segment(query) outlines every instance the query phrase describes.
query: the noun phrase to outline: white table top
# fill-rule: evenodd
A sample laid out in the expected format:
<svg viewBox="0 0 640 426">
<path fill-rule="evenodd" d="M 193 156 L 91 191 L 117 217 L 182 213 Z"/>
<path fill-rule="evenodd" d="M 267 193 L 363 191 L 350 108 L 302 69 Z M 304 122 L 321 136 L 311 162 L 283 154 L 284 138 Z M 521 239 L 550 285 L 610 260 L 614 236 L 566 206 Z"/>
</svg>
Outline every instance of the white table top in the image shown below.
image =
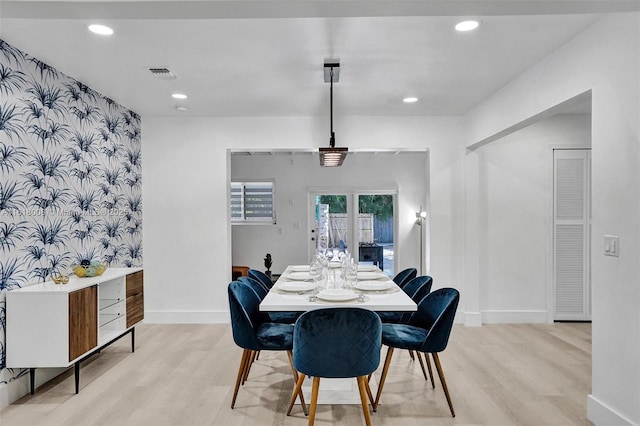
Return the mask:
<svg viewBox="0 0 640 426">
<path fill-rule="evenodd" d="M 358 302 L 354 300 L 343 302 L 332 302 L 318 299 L 315 301 L 309 301 L 309 297 L 312 293 L 312 291 L 300 294 L 302 292 L 287 292 L 280 289 L 281 284 L 287 282 L 295 282 L 287 279 L 287 274 L 291 272 L 291 267 L 288 267 L 271 289 L 260 305 L 260 311 L 305 311 L 330 307 L 357 307 L 364 308 L 376 311 L 417 311 L 417 304 L 389 278 L 386 277 L 376 280 L 376 282 L 390 281 L 394 284 L 389 290 L 379 291 L 361 291 L 366 297 L 365 302 Z"/>
</svg>

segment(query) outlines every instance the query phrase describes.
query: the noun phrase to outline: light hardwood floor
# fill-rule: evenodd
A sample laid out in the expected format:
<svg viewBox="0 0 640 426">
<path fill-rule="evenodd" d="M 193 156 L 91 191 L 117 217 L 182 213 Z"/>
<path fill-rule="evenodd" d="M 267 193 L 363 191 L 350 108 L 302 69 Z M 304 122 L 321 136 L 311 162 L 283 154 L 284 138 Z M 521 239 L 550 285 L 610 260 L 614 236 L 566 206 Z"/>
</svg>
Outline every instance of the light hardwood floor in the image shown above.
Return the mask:
<svg viewBox="0 0 640 426">
<path fill-rule="evenodd" d="M 248 382 L 240 388 L 235 409 L 230 406 L 241 350 L 233 343 L 229 325 L 142 325 L 136 328 L 136 353 L 130 353 L 130 340 L 127 336 L 83 363 L 81 371 L 81 391 L 75 396 L 72 369 L 50 382 L 39 387 L 35 395 L 24 397 L 0 412 L 0 426 L 71 425 L 154 425 L 307 425 L 307 420 L 298 404 L 289 418 L 285 414 L 293 384 L 286 353 L 262 353 L 251 371 Z M 396 351 L 378 411 L 372 414 L 372 425 L 434 425 L 589 425 L 586 415 L 586 401 L 591 389 L 591 325 L 583 323 L 548 324 L 510 324 L 475 327 L 454 326 L 448 348 L 440 356 L 457 416 L 451 418 L 440 382 L 436 379 L 436 389 L 424 380 L 419 365 L 411 360 L 407 351 Z M 316 425 L 363 425 L 364 419 L 359 405 L 320 405 L 316 417 Z"/>
</svg>

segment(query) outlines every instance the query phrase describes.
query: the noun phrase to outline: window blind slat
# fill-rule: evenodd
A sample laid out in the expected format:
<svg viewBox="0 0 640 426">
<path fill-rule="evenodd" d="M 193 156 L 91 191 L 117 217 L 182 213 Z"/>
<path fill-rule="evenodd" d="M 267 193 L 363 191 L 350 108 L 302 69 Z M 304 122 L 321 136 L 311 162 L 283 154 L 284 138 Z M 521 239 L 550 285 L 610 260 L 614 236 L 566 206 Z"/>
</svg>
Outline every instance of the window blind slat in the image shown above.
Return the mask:
<svg viewBox="0 0 640 426">
<path fill-rule="evenodd" d="M 275 216 L 273 195 L 274 195 L 274 182 L 233 182 L 231 186 L 230 201 L 232 222 L 237 224 L 252 222 L 275 223 Z"/>
</svg>

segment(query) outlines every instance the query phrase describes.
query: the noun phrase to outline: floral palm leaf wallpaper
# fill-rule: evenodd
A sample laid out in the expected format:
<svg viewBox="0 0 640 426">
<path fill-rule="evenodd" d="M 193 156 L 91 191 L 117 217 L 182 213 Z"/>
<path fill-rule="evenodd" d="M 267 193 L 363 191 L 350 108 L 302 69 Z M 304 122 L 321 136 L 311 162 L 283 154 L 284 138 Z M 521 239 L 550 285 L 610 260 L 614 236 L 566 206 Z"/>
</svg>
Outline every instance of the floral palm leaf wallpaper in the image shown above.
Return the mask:
<svg viewBox="0 0 640 426">
<path fill-rule="evenodd" d="M 106 261 L 111 266 L 142 266 L 142 190 L 141 121 L 137 114 L 0 39 L 0 386 L 25 373 L 5 369 L 6 291 L 48 280 L 52 273 L 69 272 L 70 266 L 84 259 Z"/>
</svg>

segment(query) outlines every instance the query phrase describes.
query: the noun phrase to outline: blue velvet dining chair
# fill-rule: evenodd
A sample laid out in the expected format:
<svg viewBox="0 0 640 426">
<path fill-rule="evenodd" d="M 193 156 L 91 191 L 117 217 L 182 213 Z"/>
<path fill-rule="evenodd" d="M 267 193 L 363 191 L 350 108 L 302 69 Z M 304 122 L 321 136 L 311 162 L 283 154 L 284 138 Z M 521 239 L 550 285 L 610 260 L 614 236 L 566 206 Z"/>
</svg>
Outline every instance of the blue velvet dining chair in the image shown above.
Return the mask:
<svg viewBox="0 0 640 426">
<path fill-rule="evenodd" d="M 293 335 L 294 327 L 290 324 L 282 324 L 270 322 L 268 316 L 264 313 L 259 311 L 259 305 L 260 301 L 257 295 L 251 287 L 245 283 L 233 281 L 228 285 L 228 293 L 230 309 L 232 332 L 234 341 L 243 351 L 230 408 L 234 408 L 235 403 L 240 385 L 247 379 L 252 360 L 256 352 L 266 350 L 287 352 L 295 383 L 299 377 L 293 365 Z M 298 392 L 299 396 L 305 413 L 307 412 L 302 393 Z"/>
<path fill-rule="evenodd" d="M 424 275 L 426 276 L 417 276 L 408 281 L 401 289 L 417 304 L 425 295 L 429 293 L 433 283 L 432 277 Z M 397 323 L 406 322 L 412 313 L 408 312 L 383 311 L 378 313 L 383 323 Z"/>
<path fill-rule="evenodd" d="M 415 268 L 408 268 L 401 271 L 393 277 L 393 281 L 400 287 L 402 288 L 408 281 L 416 277 L 417 275 L 417 269 Z"/>
<path fill-rule="evenodd" d="M 294 312 L 285 311 L 281 312 L 268 312 L 267 315 L 271 322 L 278 323 L 289 324 L 293 324 L 302 313 L 303 312 Z M 265 288 L 263 284 L 256 280 L 248 276 L 239 277 L 237 281 L 244 283 L 250 286 L 258 296 L 261 302 L 265 298 L 269 290 Z"/>
<path fill-rule="evenodd" d="M 235 280 L 241 282 L 248 284 L 253 287 L 257 294 L 262 299 L 266 296 L 270 289 L 270 288 L 266 287 L 263 283 L 255 279 L 248 276 L 241 276 Z"/>
<path fill-rule="evenodd" d="M 271 289 L 272 285 L 273 287 L 273 282 L 269 276 L 268 276 L 263 272 L 259 270 L 253 269 L 249 269 L 247 273 L 248 276 L 262 283 L 267 289 Z"/>
<path fill-rule="evenodd" d="M 424 297 L 418 304 L 418 310 L 414 313 L 406 324 L 382 324 L 382 343 L 388 347 L 382 374 L 373 408 L 376 412 L 395 348 L 425 353 L 425 359 L 428 354 L 432 355 L 452 416 L 456 417 L 438 354 L 443 351 L 447 346 L 452 328 L 459 299 L 459 292 L 452 288 L 442 288 L 433 291 Z"/>
<path fill-rule="evenodd" d="M 381 321 L 374 311 L 358 308 L 326 308 L 306 312 L 295 322 L 293 340 L 293 364 L 299 375 L 289 406 L 287 414 L 289 415 L 297 396 L 301 391 L 301 387 L 307 375 L 313 377 L 312 393 L 308 424 L 313 426 L 315 419 L 320 378 L 356 378 L 366 424 L 370 425 L 371 421 L 368 404 L 373 399 L 369 387 L 367 376 L 378 368 L 380 361 L 381 337 Z"/>
<path fill-rule="evenodd" d="M 433 284 L 433 280 L 431 276 L 416 276 L 405 282 L 402 290 L 417 304 L 426 295 L 430 292 Z M 413 312 L 379 312 L 382 323 L 407 323 Z M 417 356 L 425 380 L 431 379 L 433 385 L 433 374 L 429 358 L 425 356 L 424 360 L 418 351 Z M 414 351 L 410 350 L 409 354 L 412 360 L 415 360 Z M 427 377 L 427 371 L 425 368 L 425 362 L 428 369 L 429 377 Z"/>
</svg>

